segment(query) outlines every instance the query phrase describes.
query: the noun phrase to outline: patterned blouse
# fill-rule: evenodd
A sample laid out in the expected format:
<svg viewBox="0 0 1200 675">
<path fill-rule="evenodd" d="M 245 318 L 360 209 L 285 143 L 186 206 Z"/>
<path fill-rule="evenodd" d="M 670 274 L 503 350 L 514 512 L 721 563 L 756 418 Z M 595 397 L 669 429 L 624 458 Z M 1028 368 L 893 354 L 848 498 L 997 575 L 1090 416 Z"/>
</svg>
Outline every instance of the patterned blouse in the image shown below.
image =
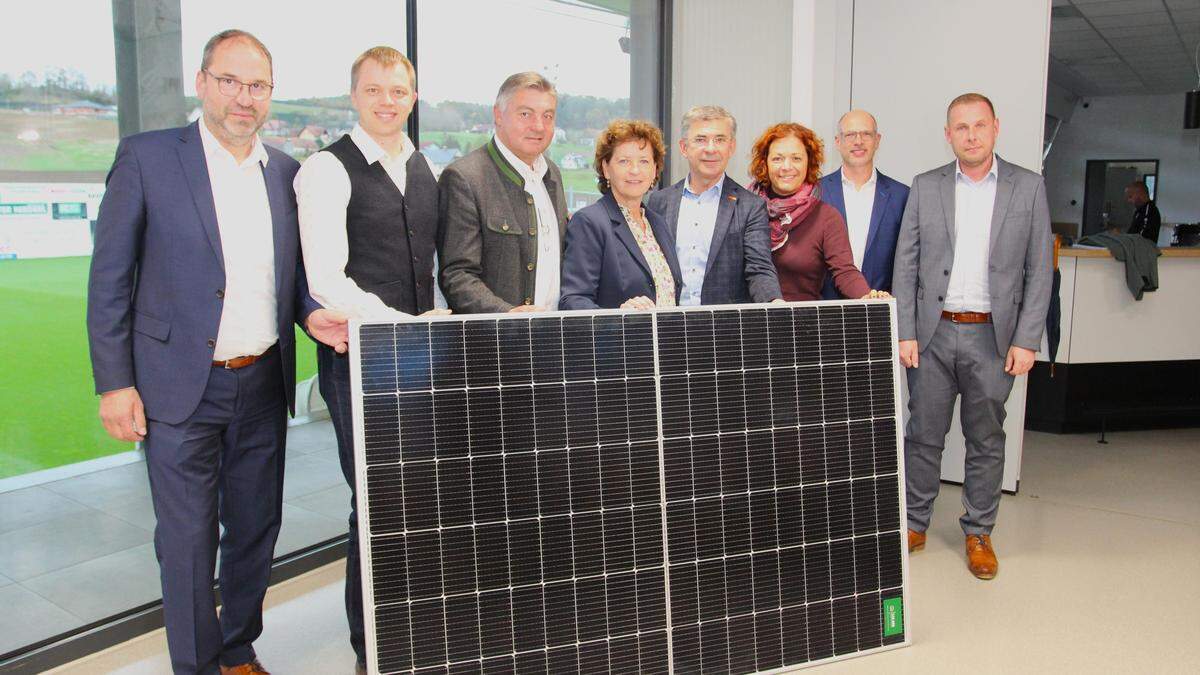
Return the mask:
<svg viewBox="0 0 1200 675">
<path fill-rule="evenodd" d="M 618 205 L 640 249 L 650 268 L 655 287 L 656 307 L 676 307 L 675 290 L 675 281 L 666 259 L 648 224 L 643 228 L 632 216 L 629 210 L 624 205 Z"/>
</svg>

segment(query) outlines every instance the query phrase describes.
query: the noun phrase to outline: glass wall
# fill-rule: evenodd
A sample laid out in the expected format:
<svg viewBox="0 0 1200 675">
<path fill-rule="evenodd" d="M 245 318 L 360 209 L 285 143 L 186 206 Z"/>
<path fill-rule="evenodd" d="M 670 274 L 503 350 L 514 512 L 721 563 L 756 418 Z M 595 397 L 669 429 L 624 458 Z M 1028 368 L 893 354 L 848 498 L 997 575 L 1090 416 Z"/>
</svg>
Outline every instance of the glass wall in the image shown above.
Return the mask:
<svg viewBox="0 0 1200 675">
<path fill-rule="evenodd" d="M 384 43 L 404 50 L 409 35 L 404 0 L 344 0 L 309 20 L 303 7 L 281 0 L 150 0 L 83 3 L 51 0 L 21 5 L 21 30 L 10 30 L 0 45 L 0 370 L 0 604 L 0 670 L 34 646 L 161 599 L 152 539 L 155 523 L 143 457 L 136 446 L 109 439 L 98 420 L 85 328 L 86 290 L 97 208 L 120 136 L 182 125 L 200 117 L 194 82 L 204 44 L 215 33 L 234 26 L 255 33 L 273 53 L 276 86 L 263 141 L 301 160 L 348 132 L 356 121 L 348 97 L 350 64 L 366 48 Z M 506 75 L 522 70 L 539 70 L 554 79 L 560 88 L 559 130 L 550 153 L 565 171 L 572 211 L 598 197 L 591 167 L 593 137 L 612 116 L 658 117 L 658 1 L 499 0 L 419 3 L 419 143 L 438 169 L 489 138 L 494 92 Z M 306 335 L 297 334 L 300 417 L 289 427 L 284 497 L 284 521 L 275 555 L 288 554 L 344 535 L 349 502 L 331 428 L 306 380 L 315 374 L 315 351 Z"/>
<path fill-rule="evenodd" d="M 632 117 L 658 122 L 659 98 L 658 80 L 659 50 L 658 2 L 642 0 L 565 1 L 561 0 L 422 0 L 417 3 L 418 44 L 419 138 L 422 151 L 438 171 L 456 158 L 486 143 L 493 133 L 493 106 L 498 88 L 507 76 L 522 71 L 539 71 L 555 83 L 559 93 L 555 138 L 548 153 L 562 171 L 568 207 L 572 212 L 597 200 L 600 196 L 593 167 L 595 137 L 613 118 Z M 463 52 L 481 55 L 464 68 Z"/>
<path fill-rule="evenodd" d="M 118 141 L 114 42 L 110 32 L 98 31 L 71 36 L 68 50 L 50 34 L 65 6 L 60 2 L 32 3 L 22 10 L 23 30 L 12 30 L 0 43 L 0 308 L 1 324 L 0 357 L 6 386 L 0 387 L 0 479 L 133 449 L 131 445 L 112 441 L 93 420 L 96 414 L 83 322 L 88 258 L 92 247 L 91 233 L 105 177 Z M 89 3 L 71 10 L 84 25 L 112 26 L 111 3 Z"/>
</svg>

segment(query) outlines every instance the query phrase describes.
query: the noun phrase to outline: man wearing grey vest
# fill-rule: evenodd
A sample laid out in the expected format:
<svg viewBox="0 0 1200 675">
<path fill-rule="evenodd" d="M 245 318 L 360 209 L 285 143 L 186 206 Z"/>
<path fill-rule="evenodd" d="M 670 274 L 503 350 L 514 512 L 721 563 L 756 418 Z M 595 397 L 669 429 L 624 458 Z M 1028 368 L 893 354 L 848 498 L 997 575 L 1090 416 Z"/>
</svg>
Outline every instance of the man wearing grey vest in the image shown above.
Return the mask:
<svg viewBox="0 0 1200 675">
<path fill-rule="evenodd" d="M 357 320 L 391 320 L 434 311 L 433 276 L 435 250 L 437 185 L 429 164 L 403 131 L 416 100 L 414 66 L 396 49 L 381 46 L 368 50 L 358 57 L 351 68 L 351 101 L 360 118 L 353 130 L 306 160 L 295 178 L 301 239 L 310 293 L 324 306 Z M 329 409 L 337 440 L 342 469 L 351 489 L 345 599 L 352 646 L 356 654 L 358 672 L 366 672 L 366 659 L 354 476 L 354 449 L 349 358 L 344 347 L 318 346 L 319 389 Z"/>
<path fill-rule="evenodd" d="M 1001 159 L 993 152 L 1000 126 L 990 99 L 970 92 L 954 99 L 948 107 L 945 134 L 957 160 L 915 177 L 902 220 L 894 264 L 893 291 L 896 297 L 900 363 L 908 368 L 910 417 L 904 438 L 909 551 L 923 548 L 940 482 L 941 458 L 956 399 L 961 395 L 961 424 L 966 443 L 961 525 L 964 534 L 968 570 L 979 579 L 992 579 L 999 565 L 990 540 L 1000 502 L 1006 440 L 1003 427 L 1006 403 L 1015 378 L 1030 371 L 1045 328 L 1052 279 L 1051 240 L 1046 192 L 1042 176 Z"/>
<path fill-rule="evenodd" d="M 496 134 L 488 143 L 450 164 L 442 173 L 439 184 L 439 223 L 440 285 L 450 308 L 457 312 L 474 313 L 543 310 L 558 307 L 561 250 L 567 219 L 567 209 L 560 170 L 544 153 L 554 138 L 557 94 L 553 84 L 536 72 L 512 74 L 500 87 L 493 111 Z"/>
</svg>

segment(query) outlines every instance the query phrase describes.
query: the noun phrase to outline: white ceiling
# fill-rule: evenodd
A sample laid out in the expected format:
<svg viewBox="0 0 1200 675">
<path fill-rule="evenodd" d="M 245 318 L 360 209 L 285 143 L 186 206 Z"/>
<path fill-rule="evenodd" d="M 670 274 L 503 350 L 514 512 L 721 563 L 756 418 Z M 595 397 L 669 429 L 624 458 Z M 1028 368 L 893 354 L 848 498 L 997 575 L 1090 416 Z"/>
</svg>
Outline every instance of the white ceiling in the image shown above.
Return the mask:
<svg viewBox="0 0 1200 675">
<path fill-rule="evenodd" d="M 1050 80 L 1081 96 L 1179 93 L 1199 88 L 1194 56 L 1200 37 L 1200 0 L 1052 0 L 1050 55 Z"/>
</svg>

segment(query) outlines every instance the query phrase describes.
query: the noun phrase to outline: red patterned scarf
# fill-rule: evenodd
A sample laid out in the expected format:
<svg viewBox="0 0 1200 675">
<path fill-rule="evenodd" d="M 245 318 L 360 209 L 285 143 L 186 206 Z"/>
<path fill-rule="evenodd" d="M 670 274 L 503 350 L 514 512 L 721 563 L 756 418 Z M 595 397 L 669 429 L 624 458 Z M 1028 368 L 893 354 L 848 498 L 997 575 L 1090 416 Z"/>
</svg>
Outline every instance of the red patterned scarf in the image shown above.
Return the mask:
<svg viewBox="0 0 1200 675">
<path fill-rule="evenodd" d="M 786 243 L 789 231 L 806 218 L 821 201 L 816 190 L 816 184 L 805 184 L 793 194 L 785 197 L 773 197 L 766 185 L 756 182 L 748 189 L 766 200 L 770 226 L 771 242 L 771 251 L 777 250 Z"/>
</svg>

